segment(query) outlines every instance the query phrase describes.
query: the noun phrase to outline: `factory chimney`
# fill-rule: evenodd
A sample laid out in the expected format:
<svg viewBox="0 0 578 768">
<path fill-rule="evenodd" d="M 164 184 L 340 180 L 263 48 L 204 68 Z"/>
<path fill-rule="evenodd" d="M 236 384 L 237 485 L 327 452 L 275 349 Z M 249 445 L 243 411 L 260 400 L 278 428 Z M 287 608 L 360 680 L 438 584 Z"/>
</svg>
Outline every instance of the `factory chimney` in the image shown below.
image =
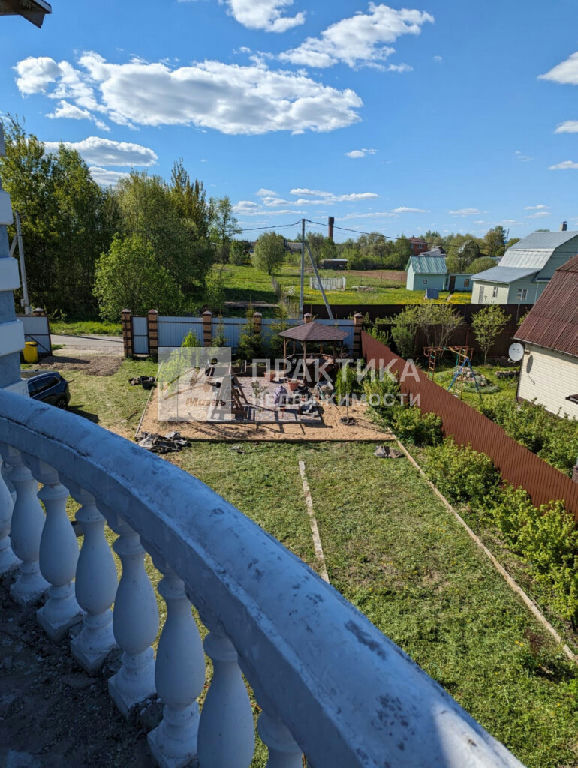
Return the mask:
<svg viewBox="0 0 578 768">
<path fill-rule="evenodd" d="M 334 232 L 334 221 L 335 221 L 334 217 L 329 217 L 328 220 L 328 237 L 331 242 L 333 242 Z"/>
<path fill-rule="evenodd" d="M 560 231 L 565 232 L 566 232 L 568 227 L 567 222 L 568 221 L 563 221 L 560 228 Z"/>
</svg>

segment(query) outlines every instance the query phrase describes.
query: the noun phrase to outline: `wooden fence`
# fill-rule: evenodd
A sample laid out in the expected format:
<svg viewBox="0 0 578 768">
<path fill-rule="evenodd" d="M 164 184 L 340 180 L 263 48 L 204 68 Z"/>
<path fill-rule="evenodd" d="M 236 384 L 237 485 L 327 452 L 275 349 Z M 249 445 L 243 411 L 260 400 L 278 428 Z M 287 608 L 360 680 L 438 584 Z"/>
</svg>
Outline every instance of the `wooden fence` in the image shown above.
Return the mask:
<svg viewBox="0 0 578 768">
<path fill-rule="evenodd" d="M 412 376 L 406 376 L 405 380 L 400 382 L 402 392 L 415 396 L 419 395 L 419 406 L 422 412 L 434 412 L 442 419 L 444 434 L 451 437 L 460 445 L 470 445 L 473 449 L 484 453 L 490 457 L 504 479 L 515 487 L 522 487 L 527 491 L 536 506 L 555 500 L 563 500 L 566 508 L 578 520 L 578 483 L 550 465 L 506 434 L 502 428 L 466 403 L 427 378 L 426 373 L 418 369 L 419 382 Z M 397 357 L 387 346 L 363 331 L 362 336 L 362 349 L 365 360 L 379 366 L 381 360 L 385 366 L 394 360 L 389 370 L 401 376 L 407 361 Z"/>
</svg>

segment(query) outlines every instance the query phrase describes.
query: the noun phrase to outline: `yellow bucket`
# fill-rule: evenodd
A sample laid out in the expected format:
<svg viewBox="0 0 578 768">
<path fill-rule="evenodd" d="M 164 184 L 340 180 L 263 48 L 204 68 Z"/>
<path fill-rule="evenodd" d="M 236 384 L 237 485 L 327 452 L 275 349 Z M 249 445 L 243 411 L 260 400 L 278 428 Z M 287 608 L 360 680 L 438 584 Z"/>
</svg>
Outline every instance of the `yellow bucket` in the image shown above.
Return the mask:
<svg viewBox="0 0 578 768">
<path fill-rule="evenodd" d="M 23 358 L 26 363 L 37 363 L 39 358 L 38 353 L 38 345 L 36 341 L 27 341 L 23 350 Z"/>
</svg>

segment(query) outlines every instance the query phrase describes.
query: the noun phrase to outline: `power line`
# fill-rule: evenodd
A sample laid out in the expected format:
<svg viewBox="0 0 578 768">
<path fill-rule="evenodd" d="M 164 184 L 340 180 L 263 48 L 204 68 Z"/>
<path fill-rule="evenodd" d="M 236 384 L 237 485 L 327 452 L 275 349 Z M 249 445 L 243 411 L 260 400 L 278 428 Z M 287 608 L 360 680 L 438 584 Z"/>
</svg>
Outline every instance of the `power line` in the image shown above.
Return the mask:
<svg viewBox="0 0 578 768">
<path fill-rule="evenodd" d="M 273 229 L 286 228 L 292 227 L 300 224 L 302 220 L 300 219 L 295 222 L 290 224 L 278 225 L 273 225 L 261 227 L 244 228 L 239 231 L 241 232 L 256 231 Z"/>
</svg>

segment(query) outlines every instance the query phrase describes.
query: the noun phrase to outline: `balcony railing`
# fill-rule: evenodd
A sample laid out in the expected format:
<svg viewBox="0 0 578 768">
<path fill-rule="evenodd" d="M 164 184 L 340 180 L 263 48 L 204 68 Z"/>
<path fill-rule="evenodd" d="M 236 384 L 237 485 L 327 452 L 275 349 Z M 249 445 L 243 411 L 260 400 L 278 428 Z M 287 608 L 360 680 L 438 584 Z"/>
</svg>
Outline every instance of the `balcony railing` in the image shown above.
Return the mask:
<svg viewBox="0 0 578 768">
<path fill-rule="evenodd" d="M 17 569 L 11 589 L 13 598 L 24 605 L 45 598 L 36 615 L 54 642 L 67 644 L 69 627 L 82 621 L 81 629 L 70 642 L 73 655 L 89 673 L 95 673 L 115 645 L 123 651 L 121 668 L 109 681 L 109 693 L 124 716 L 137 703 L 157 692 L 164 706 L 163 720 L 147 737 L 153 754 L 160 766 L 184 766 L 196 757 L 201 768 L 248 768 L 252 761 L 255 737 L 252 709 L 243 674 L 262 709 L 256 729 L 269 751 L 268 768 L 301 768 L 303 753 L 314 768 L 491 766 L 509 768 L 522 764 L 480 726 L 460 706 L 371 623 L 300 560 L 200 481 L 131 443 L 87 421 L 38 402 L 0 391 L 0 442 L 4 464 L 0 487 L 0 572 Z M 163 576 L 158 589 L 168 608 L 155 656 L 152 648 L 158 632 L 157 598 L 143 565 L 146 551 Z M 206 681 L 203 646 L 191 609 L 192 602 L 208 630 L 204 651 L 213 661 L 213 676 L 201 711 L 197 702 Z M 65 508 L 69 494 L 81 504 L 76 517 L 84 533 L 80 550 Z M 105 534 L 105 522 L 118 534 L 114 547 L 123 565 L 120 582 Z"/>
</svg>

